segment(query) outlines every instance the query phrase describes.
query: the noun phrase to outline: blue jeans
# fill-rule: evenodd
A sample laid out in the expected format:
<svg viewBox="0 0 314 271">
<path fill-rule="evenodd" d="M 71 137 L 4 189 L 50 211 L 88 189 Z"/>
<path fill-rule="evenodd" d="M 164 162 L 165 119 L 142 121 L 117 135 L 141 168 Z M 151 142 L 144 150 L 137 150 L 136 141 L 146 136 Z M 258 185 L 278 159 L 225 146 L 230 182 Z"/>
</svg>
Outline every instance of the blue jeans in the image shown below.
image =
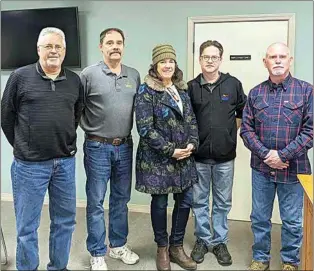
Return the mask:
<svg viewBox="0 0 314 271">
<path fill-rule="evenodd" d="M 197 162 L 196 165 L 198 173 L 199 182 L 193 185 L 193 207 L 192 209 L 195 216 L 195 236 L 199 239 L 203 240 L 207 246 L 212 247 L 221 243 L 227 243 L 228 239 L 228 224 L 227 217 L 230 211 L 232 203 L 232 191 L 234 172 L 234 160 L 228 161 L 229 162 L 218 163 L 213 160 L 209 160 L 210 163 L 201 163 Z M 209 210 L 209 204 L 210 188 L 212 185 L 212 211 L 211 213 L 212 229 L 211 233 Z"/>
<path fill-rule="evenodd" d="M 107 248 L 105 243 L 106 231 L 104 216 L 104 209 L 103 204 L 107 188 L 107 184 L 110 178 L 109 216 L 109 237 L 110 247 L 118 247 L 122 246 L 127 242 L 128 228 L 128 209 L 127 204 L 130 200 L 132 179 L 132 166 L 133 144 L 131 141 L 118 146 L 86 139 L 84 145 L 84 163 L 87 179 L 86 185 L 87 205 L 86 209 L 88 238 L 86 242 L 88 250 L 92 256 L 102 256 L 106 254 Z"/>
<path fill-rule="evenodd" d="M 182 246 L 186 227 L 188 221 L 192 200 L 192 190 L 193 189 L 189 188 L 181 193 L 174 193 L 173 196 L 175 203 L 174 208 L 172 214 L 172 221 L 171 234 L 168 243 L 167 222 L 167 216 L 168 194 L 164 194 L 152 195 L 151 208 L 151 219 L 155 237 L 154 239 L 158 247 L 167 246 L 169 242 L 171 246 Z"/>
<path fill-rule="evenodd" d="M 272 182 L 268 176 L 261 172 L 252 169 L 252 199 L 251 226 L 254 237 L 254 243 L 252 247 L 253 251 L 253 259 L 257 261 L 269 262 L 270 258 L 271 240 L 271 231 L 272 225 L 271 220 L 276 190 L 277 192 L 281 221 L 282 219 L 281 238 L 282 247 L 281 250 L 281 256 L 282 262 L 298 265 L 300 264 L 300 250 L 303 236 L 302 223 L 303 197 L 303 189 L 300 183 L 285 184 Z"/>
<path fill-rule="evenodd" d="M 44 199 L 47 189 L 49 194 L 50 231 L 49 244 L 49 257 L 50 261 L 46 268 L 49 270 L 63 270 L 68 264 L 72 235 L 75 226 L 76 204 L 75 169 L 75 157 L 67 158 L 54 159 L 42 162 L 28 162 L 14 159 L 11 169 L 11 173 L 17 233 L 16 266 L 18 270 L 36 270 L 39 264 L 38 245 L 38 235 L 37 230 L 39 226 L 42 208 Z"/>
</svg>

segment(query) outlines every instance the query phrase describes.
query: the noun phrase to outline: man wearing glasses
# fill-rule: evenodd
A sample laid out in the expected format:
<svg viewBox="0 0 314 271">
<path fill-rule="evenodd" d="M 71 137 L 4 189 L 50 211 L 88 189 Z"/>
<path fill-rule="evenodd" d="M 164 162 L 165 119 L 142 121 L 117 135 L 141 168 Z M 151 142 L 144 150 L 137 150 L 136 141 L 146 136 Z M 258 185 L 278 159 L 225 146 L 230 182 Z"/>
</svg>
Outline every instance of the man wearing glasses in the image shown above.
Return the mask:
<svg viewBox="0 0 314 271">
<path fill-rule="evenodd" d="M 14 159 L 11 169 L 11 174 L 16 221 L 17 235 L 16 266 L 18 270 L 37 270 L 39 265 L 37 230 L 39 226 L 42 208 L 45 195 L 48 189 L 50 218 L 49 257 L 50 261 L 47 266 L 47 270 L 65 270 L 68 264 L 72 235 L 75 226 L 76 204 L 75 168 L 76 138 L 76 132 L 81 114 L 83 103 L 83 88 L 79 76 L 73 72 L 62 67 L 66 45 L 64 32 L 59 29 L 52 27 L 47 27 L 40 32 L 37 44 L 38 62 L 18 69 L 12 72 L 5 87 L 1 104 L 1 111 L 2 129 L 8 141 L 13 146 Z"/>
<path fill-rule="evenodd" d="M 241 82 L 236 78 L 227 73 L 225 74 L 218 70 L 222 62 L 223 48 L 221 44 L 216 41 L 209 40 L 200 45 L 200 55 L 199 62 L 201 67 L 202 73 L 188 83 L 189 89 L 189 93 L 198 124 L 199 129 L 200 145 L 198 150 L 195 154 L 196 164 L 199 178 L 199 182 L 193 186 L 193 212 L 195 216 L 195 231 L 196 241 L 191 256 L 197 263 L 203 262 L 205 254 L 210 250 L 214 253 L 219 264 L 226 266 L 232 264 L 232 259 L 227 249 L 228 231 L 227 216 L 231 208 L 232 191 L 234 172 L 234 160 L 236 156 L 237 126 L 236 118 L 241 118 L 243 109 L 247 98 L 243 91 Z M 212 187 L 212 199 L 213 205 L 211 214 L 212 230 L 210 226 L 209 207 L 209 198 L 211 185 Z"/>
</svg>

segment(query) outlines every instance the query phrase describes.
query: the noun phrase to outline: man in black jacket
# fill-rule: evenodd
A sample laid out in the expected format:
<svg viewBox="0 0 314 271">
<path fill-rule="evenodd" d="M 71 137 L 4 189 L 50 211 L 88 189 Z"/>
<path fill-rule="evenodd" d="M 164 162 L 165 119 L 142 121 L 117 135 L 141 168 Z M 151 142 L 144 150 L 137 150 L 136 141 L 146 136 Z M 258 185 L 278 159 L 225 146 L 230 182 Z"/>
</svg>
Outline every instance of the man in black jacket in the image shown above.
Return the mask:
<svg viewBox="0 0 314 271">
<path fill-rule="evenodd" d="M 14 159 L 11 169 L 11 174 L 16 221 L 17 235 L 16 266 L 18 270 L 37 270 L 39 264 L 38 249 L 38 237 L 37 230 L 39 226 L 41 212 L 46 191 L 49 191 L 49 210 L 51 219 L 49 245 L 49 255 L 50 261 L 47 266 L 47 270 L 61 270 L 66 269 L 69 257 L 72 235 L 75 225 L 76 203 L 75 169 L 76 133 L 83 105 L 83 88 L 79 76 L 73 72 L 62 67 L 65 55 L 66 45 L 64 33 L 59 28 L 47 27 L 40 32 L 37 44 L 39 59 L 36 63 L 19 68 L 11 73 L 6 85 L 1 103 L 1 111 L 2 129 L 8 141 L 13 146 Z"/>
<path fill-rule="evenodd" d="M 246 102 L 246 95 L 244 94 L 241 82 L 236 78 L 229 74 L 220 73 L 219 68 L 222 62 L 223 48 L 219 42 L 210 40 L 203 43 L 200 47 L 200 56 L 199 60 L 202 71 L 202 73 L 188 83 L 189 89 L 189 93 L 198 124 L 200 143 L 199 149 L 195 155 L 198 173 L 199 182 L 193 186 L 193 210 L 195 217 L 195 230 L 196 242 L 190 257 L 198 263 L 203 262 L 205 254 L 211 249 L 215 255 L 220 265 L 232 265 L 232 259 L 226 245 L 228 240 L 228 231 L 227 216 L 231 208 L 232 190 L 234 171 L 234 161 L 236 154 L 237 129 L 238 127 L 236 118 L 240 119 L 242 116 L 242 111 Z M 213 205 L 211 214 L 212 230 L 210 226 L 209 211 L 209 198 L 211 185 L 212 187 L 212 197 Z"/>
</svg>

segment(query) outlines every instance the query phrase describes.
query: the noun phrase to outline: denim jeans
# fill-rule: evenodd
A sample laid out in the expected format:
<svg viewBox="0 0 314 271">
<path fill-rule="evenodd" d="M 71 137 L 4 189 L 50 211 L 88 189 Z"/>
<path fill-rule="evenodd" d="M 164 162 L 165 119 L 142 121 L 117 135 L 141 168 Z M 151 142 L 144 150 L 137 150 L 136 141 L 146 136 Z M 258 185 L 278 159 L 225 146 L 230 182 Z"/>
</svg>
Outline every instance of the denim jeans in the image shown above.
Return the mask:
<svg viewBox="0 0 314 271">
<path fill-rule="evenodd" d="M 28 162 L 14 159 L 11 168 L 11 173 L 17 233 L 16 266 L 18 270 L 36 270 L 39 264 L 38 245 L 38 235 L 37 230 L 39 226 L 42 208 L 44 199 L 47 189 L 49 194 L 50 231 L 49 244 L 49 257 L 50 261 L 47 266 L 47 270 L 63 270 L 68 264 L 72 235 L 75 226 L 76 204 L 75 169 L 75 157 L 49 160 L 42 162 Z"/>
<path fill-rule="evenodd" d="M 193 189 L 189 188 L 181 193 L 174 193 L 173 196 L 175 203 L 174 208 L 172 214 L 172 223 L 171 234 L 168 243 L 167 222 L 167 216 L 168 194 L 164 194 L 152 195 L 151 206 L 151 217 L 152 225 L 154 233 L 155 241 L 159 247 L 164 246 L 170 245 L 177 246 L 183 245 L 183 241 L 186 227 L 188 221 L 192 200 L 192 190 Z"/>
<path fill-rule="evenodd" d="M 229 162 L 218 163 L 213 160 L 209 160 L 209 163 L 201 163 L 197 162 L 196 165 L 198 174 L 199 182 L 193 185 L 193 207 L 192 209 L 195 216 L 195 236 L 205 242 L 207 246 L 212 247 L 220 243 L 227 243 L 228 239 L 228 224 L 227 217 L 230 211 L 232 203 L 232 191 L 234 172 L 234 160 L 228 161 Z M 209 203 L 210 189 L 212 186 L 212 209 L 211 214 L 212 230 L 211 232 L 209 209 Z"/>
<path fill-rule="evenodd" d="M 88 237 L 86 242 L 88 250 L 92 256 L 102 256 L 106 254 L 107 248 L 105 243 L 106 229 L 104 215 L 104 209 L 103 204 L 107 188 L 107 184 L 110 178 L 109 216 L 109 236 L 110 247 L 118 247 L 122 246 L 127 242 L 128 228 L 128 209 L 127 204 L 130 200 L 132 179 L 132 165 L 133 145 L 132 141 L 116 146 L 86 139 L 84 145 L 84 164 L 87 178 L 86 187 L 87 203 L 86 212 Z"/>
<path fill-rule="evenodd" d="M 253 251 L 253 259 L 257 261 L 269 262 L 270 258 L 271 240 L 271 231 L 272 225 L 271 220 L 275 195 L 276 191 L 278 197 L 280 216 L 282 221 L 281 236 L 281 256 L 282 262 L 300 265 L 300 250 L 303 236 L 302 223 L 303 197 L 303 189 L 300 183 L 294 183 L 288 184 L 272 182 L 269 177 L 263 173 L 252 169 L 252 199 L 251 226 L 254 237 L 254 243 L 252 247 Z"/>
</svg>

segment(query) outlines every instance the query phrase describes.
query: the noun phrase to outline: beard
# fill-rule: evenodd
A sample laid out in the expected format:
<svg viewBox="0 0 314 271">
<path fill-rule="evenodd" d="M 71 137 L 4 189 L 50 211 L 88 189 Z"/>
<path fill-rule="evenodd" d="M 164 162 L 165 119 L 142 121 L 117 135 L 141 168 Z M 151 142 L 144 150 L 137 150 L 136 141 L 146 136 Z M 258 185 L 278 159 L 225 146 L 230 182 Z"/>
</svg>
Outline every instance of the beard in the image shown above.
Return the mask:
<svg viewBox="0 0 314 271">
<path fill-rule="evenodd" d="M 272 74 L 275 76 L 280 76 L 284 74 L 285 72 L 285 70 L 283 69 L 274 69 L 273 71 L 272 69 Z"/>
</svg>

